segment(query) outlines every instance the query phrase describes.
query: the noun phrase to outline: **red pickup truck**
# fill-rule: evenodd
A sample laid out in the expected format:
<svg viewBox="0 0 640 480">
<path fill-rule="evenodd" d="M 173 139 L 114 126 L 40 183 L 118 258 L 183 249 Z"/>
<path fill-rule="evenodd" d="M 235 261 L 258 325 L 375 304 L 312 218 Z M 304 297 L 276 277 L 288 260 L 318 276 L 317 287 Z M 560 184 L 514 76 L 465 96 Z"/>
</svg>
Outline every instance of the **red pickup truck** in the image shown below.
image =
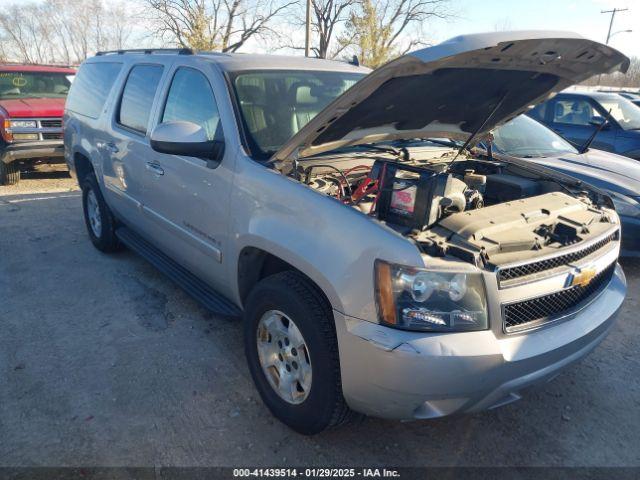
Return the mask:
<svg viewBox="0 0 640 480">
<path fill-rule="evenodd" d="M 40 162 L 57 163 L 64 162 L 62 122 L 65 100 L 71 83 L 76 72 L 73 68 L 41 65 L 0 65 L 0 186 L 19 182 L 21 168 L 28 167 Z"/>
</svg>

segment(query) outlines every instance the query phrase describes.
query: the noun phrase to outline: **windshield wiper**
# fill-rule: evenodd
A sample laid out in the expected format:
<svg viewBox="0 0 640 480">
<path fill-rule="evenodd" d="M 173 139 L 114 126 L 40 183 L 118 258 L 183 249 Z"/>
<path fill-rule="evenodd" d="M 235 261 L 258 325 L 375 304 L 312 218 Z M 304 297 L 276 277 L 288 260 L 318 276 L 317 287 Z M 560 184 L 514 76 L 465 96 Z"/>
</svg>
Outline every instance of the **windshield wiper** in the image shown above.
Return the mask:
<svg viewBox="0 0 640 480">
<path fill-rule="evenodd" d="M 610 116 L 612 109 L 608 109 L 607 118 L 602 121 L 598 126 L 591 136 L 590 136 L 582 147 L 578 148 L 578 154 L 582 154 L 586 153 L 597 135 L 604 127 L 609 121 L 608 119 Z"/>
<path fill-rule="evenodd" d="M 403 145 L 411 144 L 419 142 L 426 143 L 430 143 L 449 147 L 454 148 L 459 148 L 461 145 L 453 140 L 444 140 L 428 138 L 422 138 L 415 140 L 397 140 L 392 143 L 405 144 Z"/>
<path fill-rule="evenodd" d="M 395 148 L 388 146 L 382 146 L 371 144 L 364 144 L 361 146 L 371 149 L 388 153 L 390 153 L 398 157 L 402 157 L 404 148 L 399 150 Z"/>
</svg>

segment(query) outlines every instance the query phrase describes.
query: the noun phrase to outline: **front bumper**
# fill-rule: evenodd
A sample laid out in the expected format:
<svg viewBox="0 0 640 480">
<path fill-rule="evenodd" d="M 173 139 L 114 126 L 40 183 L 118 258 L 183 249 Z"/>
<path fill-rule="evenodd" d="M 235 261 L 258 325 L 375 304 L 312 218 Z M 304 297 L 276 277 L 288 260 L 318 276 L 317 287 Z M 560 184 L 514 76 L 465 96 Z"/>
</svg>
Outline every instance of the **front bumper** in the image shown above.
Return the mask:
<svg viewBox="0 0 640 480">
<path fill-rule="evenodd" d="M 0 146 L 0 161 L 6 163 L 10 163 L 14 161 L 21 160 L 39 158 L 60 158 L 63 162 L 64 152 L 63 140 L 48 140 L 46 141 L 40 141 L 13 143 Z"/>
<path fill-rule="evenodd" d="M 605 338 L 622 304 L 626 291 L 626 280 L 619 264 L 608 286 L 586 307 L 568 316 L 562 321 L 537 330 L 515 335 L 505 335 L 500 328 L 477 332 L 434 334 L 403 331 L 356 319 L 334 312 L 338 337 L 343 391 L 346 400 L 352 409 L 372 416 L 395 419 L 409 419 L 432 418 L 493 408 L 517 400 L 524 389 L 551 379 L 563 368 L 586 355 Z"/>
<path fill-rule="evenodd" d="M 640 218 L 625 216 L 620 216 L 620 220 L 622 225 L 621 253 L 619 254 L 623 257 L 640 257 Z"/>
</svg>

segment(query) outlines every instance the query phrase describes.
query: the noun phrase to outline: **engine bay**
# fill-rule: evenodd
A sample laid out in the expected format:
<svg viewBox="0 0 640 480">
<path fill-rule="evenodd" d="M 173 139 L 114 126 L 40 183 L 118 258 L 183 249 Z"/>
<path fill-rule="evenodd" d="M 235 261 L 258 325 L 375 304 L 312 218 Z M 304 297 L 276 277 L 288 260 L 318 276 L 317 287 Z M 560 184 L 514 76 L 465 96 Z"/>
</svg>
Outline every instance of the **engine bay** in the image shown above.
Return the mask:
<svg viewBox="0 0 640 480">
<path fill-rule="evenodd" d="M 617 228 L 615 215 L 606 206 L 603 196 L 582 186 L 579 182 L 566 182 L 514 163 L 469 157 L 451 158 L 455 152 L 440 152 L 439 156 L 417 160 L 406 151 L 396 159 L 369 157 L 314 160 L 299 164 L 298 177 L 306 185 L 372 217 L 414 241 L 423 253 L 436 257 L 452 256 L 479 266 L 494 266 L 541 255 L 597 237 Z"/>
</svg>

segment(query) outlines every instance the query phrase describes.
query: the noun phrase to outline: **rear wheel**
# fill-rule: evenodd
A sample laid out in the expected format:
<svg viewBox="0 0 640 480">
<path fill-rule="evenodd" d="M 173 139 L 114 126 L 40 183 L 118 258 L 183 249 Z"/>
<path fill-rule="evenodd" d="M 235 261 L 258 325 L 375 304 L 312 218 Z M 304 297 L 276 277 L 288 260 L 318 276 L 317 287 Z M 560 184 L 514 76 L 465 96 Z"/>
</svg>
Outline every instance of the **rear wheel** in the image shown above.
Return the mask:
<svg viewBox="0 0 640 480">
<path fill-rule="evenodd" d="M 83 209 L 85 222 L 90 239 L 95 247 L 99 250 L 105 252 L 111 252 L 119 250 L 122 247 L 115 233 L 116 221 L 110 209 L 104 200 L 98 185 L 95 175 L 92 173 L 87 175 L 82 183 L 82 189 Z"/>
<path fill-rule="evenodd" d="M 20 171 L 18 162 L 5 163 L 0 160 L 0 185 L 13 185 L 18 183 L 20 179 Z"/>
<path fill-rule="evenodd" d="M 246 302 L 244 339 L 246 354 L 251 374 L 262 399 L 274 416 L 293 429 L 304 434 L 313 434 L 343 424 L 354 416 L 347 406 L 342 394 L 338 349 L 332 310 L 314 286 L 302 275 L 296 272 L 286 271 L 265 278 L 255 286 Z"/>
</svg>

